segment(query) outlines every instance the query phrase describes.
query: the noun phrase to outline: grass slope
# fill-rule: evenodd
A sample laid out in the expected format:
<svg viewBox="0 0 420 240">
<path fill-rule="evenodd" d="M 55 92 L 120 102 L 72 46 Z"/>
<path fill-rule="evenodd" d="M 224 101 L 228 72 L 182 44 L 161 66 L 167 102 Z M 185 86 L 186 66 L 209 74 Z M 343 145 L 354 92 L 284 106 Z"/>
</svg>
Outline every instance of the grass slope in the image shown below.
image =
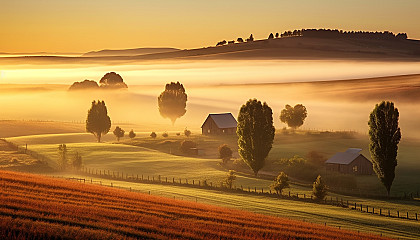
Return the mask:
<svg viewBox="0 0 420 240">
<path fill-rule="evenodd" d="M 189 202 L 176 200 L 85 184 L 20 173 L 0 171 L 0 235 L 3 239 L 26 238 L 31 238 L 53 239 L 57 238 L 86 239 L 137 239 L 142 238 L 163 239 L 314 239 L 384 239 L 374 235 L 360 234 L 335 228 L 273 217 Z"/>
</svg>

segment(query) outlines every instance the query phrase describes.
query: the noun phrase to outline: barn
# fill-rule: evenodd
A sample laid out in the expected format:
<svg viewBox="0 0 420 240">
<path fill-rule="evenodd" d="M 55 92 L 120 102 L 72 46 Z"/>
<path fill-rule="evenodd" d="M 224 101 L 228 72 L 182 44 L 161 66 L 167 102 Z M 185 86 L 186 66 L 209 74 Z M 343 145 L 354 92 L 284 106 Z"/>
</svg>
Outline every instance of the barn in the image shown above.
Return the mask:
<svg viewBox="0 0 420 240">
<path fill-rule="evenodd" d="M 326 170 L 332 172 L 338 172 L 347 174 L 362 175 L 369 175 L 373 174 L 373 166 L 371 162 L 364 156 L 360 153 L 363 149 L 354 148 L 350 148 L 345 152 L 337 153 L 325 162 L 326 166 Z"/>
<path fill-rule="evenodd" d="M 237 122 L 236 120 L 231 113 L 221 113 L 217 114 L 209 114 L 202 126 L 202 134 L 205 135 L 220 135 L 224 134 L 231 135 L 236 134 Z"/>
</svg>

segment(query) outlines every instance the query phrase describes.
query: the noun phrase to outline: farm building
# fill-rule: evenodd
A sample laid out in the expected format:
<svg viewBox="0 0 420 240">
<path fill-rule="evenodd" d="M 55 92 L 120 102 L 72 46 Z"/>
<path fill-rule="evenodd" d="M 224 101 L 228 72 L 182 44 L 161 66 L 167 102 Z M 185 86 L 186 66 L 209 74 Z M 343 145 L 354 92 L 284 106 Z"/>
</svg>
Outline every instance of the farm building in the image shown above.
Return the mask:
<svg viewBox="0 0 420 240">
<path fill-rule="evenodd" d="M 229 134 L 236 134 L 237 122 L 236 120 L 231 113 L 221 113 L 219 114 L 209 114 L 202 126 L 202 133 L 203 135 L 207 135 L 214 134 L 212 135 Z"/>
<path fill-rule="evenodd" d="M 364 156 L 360 153 L 362 149 L 353 148 L 349 148 L 346 152 L 341 152 L 334 155 L 329 159 L 325 162 L 327 171 L 331 171 L 349 174 L 362 175 L 369 175 L 373 174 L 373 166 L 371 162 Z"/>
</svg>

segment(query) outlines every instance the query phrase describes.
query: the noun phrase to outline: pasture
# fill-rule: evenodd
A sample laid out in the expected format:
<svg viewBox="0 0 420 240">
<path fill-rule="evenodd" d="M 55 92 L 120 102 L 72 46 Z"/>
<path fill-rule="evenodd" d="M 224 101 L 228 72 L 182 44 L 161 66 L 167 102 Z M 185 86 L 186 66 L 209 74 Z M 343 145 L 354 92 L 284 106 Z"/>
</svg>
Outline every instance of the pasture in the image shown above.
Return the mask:
<svg viewBox="0 0 420 240">
<path fill-rule="evenodd" d="M 192 202 L 154 196 L 98 186 L 26 174 L 1 171 L 0 186 L 1 191 L 0 200 L 0 236 L 7 238 L 45 238 L 49 239 L 58 238 L 83 239 L 139 239 L 143 238 L 164 239 L 218 239 L 222 238 L 261 239 L 307 238 L 316 239 L 387 239 L 376 235 L 362 233 L 304 222 L 279 218 L 236 210 L 212 206 Z M 395 222 L 400 228 L 401 236 L 405 236 L 404 232 L 411 226 L 401 225 Z"/>
</svg>

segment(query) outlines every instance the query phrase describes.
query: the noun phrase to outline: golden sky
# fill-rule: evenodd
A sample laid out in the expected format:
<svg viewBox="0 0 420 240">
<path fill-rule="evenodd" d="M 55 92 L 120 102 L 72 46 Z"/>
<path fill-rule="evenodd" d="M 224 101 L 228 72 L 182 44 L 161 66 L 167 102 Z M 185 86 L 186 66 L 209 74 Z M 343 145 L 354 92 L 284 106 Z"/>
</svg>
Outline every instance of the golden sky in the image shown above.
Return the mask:
<svg viewBox="0 0 420 240">
<path fill-rule="evenodd" d="M 0 52 L 24 53 L 33 52 L 84 52 L 93 50 L 147 47 L 162 47 L 193 48 L 214 45 L 219 41 L 224 39 L 228 40 L 249 36 L 252 32 L 256 38 L 266 38 L 270 33 L 303 28 L 336 28 L 346 30 L 353 30 L 407 32 L 409 38 L 420 39 L 419 14 L 420 0 L 284 0 L 211 0 L 74 0 L 70 1 L 60 0 L 0 0 Z"/>
</svg>

